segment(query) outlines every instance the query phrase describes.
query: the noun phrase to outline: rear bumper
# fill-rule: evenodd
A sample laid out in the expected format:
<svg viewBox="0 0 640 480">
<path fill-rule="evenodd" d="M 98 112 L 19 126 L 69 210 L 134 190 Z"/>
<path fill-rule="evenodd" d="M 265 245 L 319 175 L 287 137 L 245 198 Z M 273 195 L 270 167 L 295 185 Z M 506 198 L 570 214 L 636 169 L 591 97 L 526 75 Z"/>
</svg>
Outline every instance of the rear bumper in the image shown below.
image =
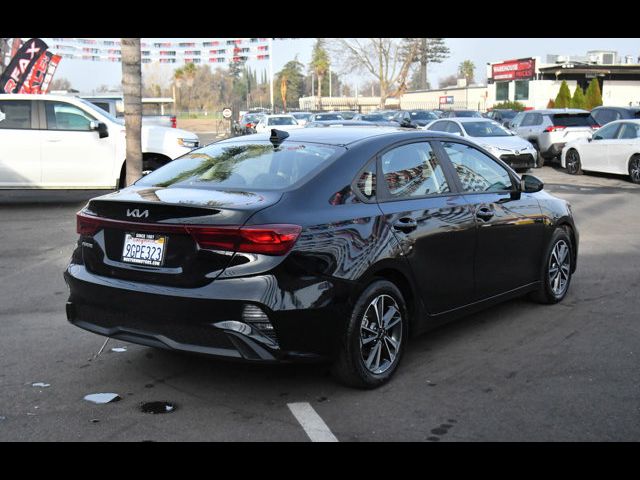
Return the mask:
<svg viewBox="0 0 640 480">
<path fill-rule="evenodd" d="M 323 359 L 333 354 L 338 332 L 343 324 L 342 306 L 328 297 L 321 304 L 305 305 L 304 299 L 296 297 L 295 292 L 281 290 L 272 275 L 217 280 L 206 286 L 192 289 L 144 284 L 99 276 L 91 273 L 83 265 L 71 264 L 63 274 L 71 292 L 67 305 L 67 319 L 74 325 L 97 334 L 144 345 L 251 362 L 283 362 Z M 258 306 L 267 314 L 274 329 L 266 334 L 242 318 L 243 307 L 248 304 Z M 308 284 L 305 296 L 307 301 L 313 286 Z M 323 290 L 326 296 L 327 290 L 325 280 Z"/>
</svg>

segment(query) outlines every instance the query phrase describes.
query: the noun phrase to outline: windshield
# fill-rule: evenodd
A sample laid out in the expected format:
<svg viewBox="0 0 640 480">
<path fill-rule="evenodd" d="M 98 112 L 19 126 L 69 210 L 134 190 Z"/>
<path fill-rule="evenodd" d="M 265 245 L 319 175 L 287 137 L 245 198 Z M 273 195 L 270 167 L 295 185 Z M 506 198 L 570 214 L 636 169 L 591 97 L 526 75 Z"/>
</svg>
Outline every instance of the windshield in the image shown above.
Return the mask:
<svg viewBox="0 0 640 480">
<path fill-rule="evenodd" d="M 510 136 L 509 131 L 496 122 L 490 121 L 480 121 L 474 122 L 460 122 L 468 136 L 473 137 L 499 137 Z"/>
<path fill-rule="evenodd" d="M 337 151 L 336 147 L 324 145 L 287 142 L 276 148 L 269 142 L 239 143 L 212 144 L 194 151 L 179 158 L 156 170 L 136 182 L 137 186 L 169 187 L 233 188 L 267 190 L 282 190 L 298 182 L 320 168 L 327 165 Z"/>
<path fill-rule="evenodd" d="M 312 114 L 307 113 L 294 113 L 292 114 L 296 119 L 307 120 L 310 116 Z"/>
<path fill-rule="evenodd" d="M 241 123 L 245 124 L 248 123 L 254 123 L 257 119 L 259 122 L 259 120 L 262 116 L 262 114 L 247 114 L 242 118 Z"/>
<path fill-rule="evenodd" d="M 269 117 L 268 120 L 267 125 L 280 125 L 284 126 L 289 125 L 297 125 L 297 121 L 292 117 Z"/>
<path fill-rule="evenodd" d="M 86 107 L 90 108 L 94 112 L 96 112 L 106 118 L 113 122 L 121 125 L 125 125 L 124 119 L 119 119 L 113 116 L 109 113 L 103 109 L 84 99 L 80 98 L 75 99 L 83 103 Z"/>
<path fill-rule="evenodd" d="M 501 111 L 500 113 L 503 118 L 508 119 L 514 118 L 517 114 L 519 112 L 515 111 Z"/>
<path fill-rule="evenodd" d="M 431 112 L 427 111 L 413 111 L 415 112 L 410 112 L 410 113 L 412 120 L 431 120 L 439 118 L 437 115 Z"/>
</svg>

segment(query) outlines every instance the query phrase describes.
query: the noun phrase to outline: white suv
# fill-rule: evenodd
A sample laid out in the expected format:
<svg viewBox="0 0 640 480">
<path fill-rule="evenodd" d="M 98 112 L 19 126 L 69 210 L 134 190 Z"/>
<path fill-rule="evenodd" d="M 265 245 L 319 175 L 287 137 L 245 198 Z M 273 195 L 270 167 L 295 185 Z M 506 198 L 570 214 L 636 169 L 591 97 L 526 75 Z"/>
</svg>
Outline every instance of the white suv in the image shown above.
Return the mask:
<svg viewBox="0 0 640 480">
<path fill-rule="evenodd" d="M 0 99 L 0 188 L 69 189 L 112 189 L 122 185 L 126 150 L 124 122 L 112 116 L 98 107 L 80 98 L 53 95 L 1 94 Z M 142 132 L 143 170 L 153 170 L 199 146 L 198 137 L 193 133 L 183 130 L 143 124 Z"/>
</svg>

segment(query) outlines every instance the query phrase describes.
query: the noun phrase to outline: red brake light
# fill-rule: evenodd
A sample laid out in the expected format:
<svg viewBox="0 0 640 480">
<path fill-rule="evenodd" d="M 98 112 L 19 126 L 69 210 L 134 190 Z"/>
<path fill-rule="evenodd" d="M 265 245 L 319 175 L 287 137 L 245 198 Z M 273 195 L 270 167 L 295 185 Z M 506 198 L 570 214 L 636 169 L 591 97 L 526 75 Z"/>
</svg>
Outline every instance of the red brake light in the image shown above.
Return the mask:
<svg viewBox="0 0 640 480">
<path fill-rule="evenodd" d="M 77 224 L 77 234 L 85 236 L 92 236 L 97 232 L 100 227 L 100 219 L 85 215 L 80 212 L 78 212 L 76 216 Z"/>
<path fill-rule="evenodd" d="M 177 128 L 177 117 L 175 116 L 171 116 L 171 124 L 172 128 Z"/>
<path fill-rule="evenodd" d="M 284 255 L 293 247 L 302 229 L 299 225 L 270 225 L 246 227 L 211 227 L 197 226 L 193 227 L 187 226 L 186 229 L 201 247 L 224 250 L 271 255 Z"/>
<path fill-rule="evenodd" d="M 598 124 L 595 124 L 590 127 L 593 129 L 598 129 L 602 127 Z"/>
<path fill-rule="evenodd" d="M 543 131 L 548 132 L 552 132 L 566 129 L 566 127 L 564 126 L 549 126 Z"/>
</svg>

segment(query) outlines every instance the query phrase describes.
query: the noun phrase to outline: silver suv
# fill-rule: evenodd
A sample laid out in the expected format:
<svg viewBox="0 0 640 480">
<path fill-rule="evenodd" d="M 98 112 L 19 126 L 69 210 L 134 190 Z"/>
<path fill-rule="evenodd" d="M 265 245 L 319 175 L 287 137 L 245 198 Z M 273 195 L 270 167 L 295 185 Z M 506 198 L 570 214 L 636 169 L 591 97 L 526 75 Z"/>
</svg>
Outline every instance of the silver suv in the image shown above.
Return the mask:
<svg viewBox="0 0 640 480">
<path fill-rule="evenodd" d="M 509 124 L 509 128 L 521 137 L 532 143 L 539 152 L 538 159 L 538 167 L 544 165 L 545 160 L 559 160 L 562 149 L 567 142 L 580 138 L 589 138 L 599 126 L 589 111 L 577 109 L 548 109 L 544 110 L 532 110 L 520 112 Z"/>
</svg>

